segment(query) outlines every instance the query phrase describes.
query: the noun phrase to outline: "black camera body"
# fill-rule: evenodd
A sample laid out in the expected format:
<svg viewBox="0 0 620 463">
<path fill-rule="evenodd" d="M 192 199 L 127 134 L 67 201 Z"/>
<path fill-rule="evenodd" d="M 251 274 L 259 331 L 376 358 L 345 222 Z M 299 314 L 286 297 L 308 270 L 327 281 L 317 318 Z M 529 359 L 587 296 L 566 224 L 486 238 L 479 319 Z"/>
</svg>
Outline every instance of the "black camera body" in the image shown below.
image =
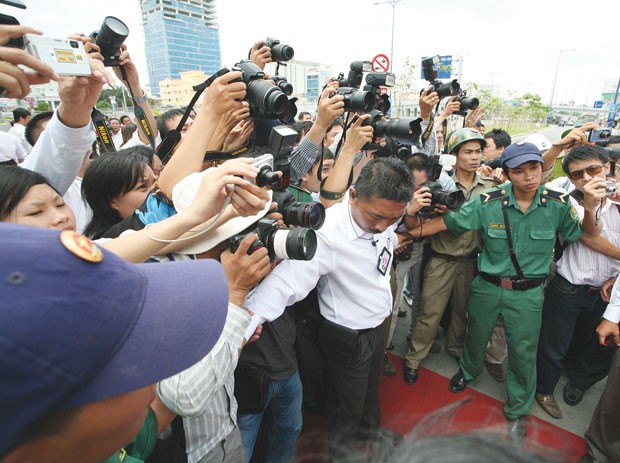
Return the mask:
<svg viewBox="0 0 620 463">
<path fill-rule="evenodd" d="M 231 252 L 235 253 L 237 250 L 241 241 L 249 234 L 253 233 L 257 235 L 258 239 L 253 243 L 248 251 L 249 254 L 262 247 L 266 248 L 271 259 L 279 259 L 309 260 L 313 258 L 316 252 L 317 244 L 316 234 L 314 230 L 306 228 L 280 229 L 276 220 L 268 218 L 262 218 L 245 230 L 229 239 L 229 243 Z"/>
<path fill-rule="evenodd" d="M 336 79 L 340 87 L 351 87 L 357 89 L 359 89 L 362 83 L 364 72 L 372 72 L 372 63 L 368 61 L 355 61 L 350 64 L 350 69 L 346 78 L 345 79 L 344 73 L 340 73 Z"/>
<path fill-rule="evenodd" d="M 240 80 L 246 84 L 247 90 L 246 101 L 248 101 L 252 115 L 271 119 L 275 119 L 288 116 L 289 108 L 289 100 L 286 94 L 277 86 L 267 80 L 264 80 L 265 74 L 257 65 L 250 61 L 241 61 L 232 68 L 233 71 L 241 71 L 242 75 Z"/>
<path fill-rule="evenodd" d="M 373 137 L 385 137 L 397 143 L 407 145 L 418 144 L 422 133 L 420 119 L 406 118 L 385 120 L 385 114 L 376 109 L 369 112 L 371 117 L 364 121 L 363 126 L 371 125 L 373 128 Z"/>
<path fill-rule="evenodd" d="M 431 217 L 434 213 L 434 208 L 437 203 L 445 206 L 450 210 L 454 211 L 459 210 L 465 201 L 465 197 L 463 191 L 459 189 L 455 191 L 446 191 L 438 180 L 443 168 L 442 160 L 446 156 L 455 157 L 451 155 L 431 155 L 429 158 L 429 163 L 427 167 L 427 174 L 428 180 L 420 185 L 420 188 L 425 187 L 429 189 L 432 196 L 431 201 L 431 206 L 424 207 L 419 212 L 420 216 L 426 218 Z"/>
<path fill-rule="evenodd" d="M 290 61 L 294 56 L 294 50 L 291 46 L 281 43 L 277 38 L 268 37 L 266 40 L 265 45 L 269 47 L 271 50 L 272 61 L 279 62 L 283 62 Z"/>
<path fill-rule="evenodd" d="M 424 77 L 433 87 L 433 91 L 437 93 L 440 99 L 440 100 L 447 97 L 459 95 L 461 89 L 457 79 L 455 79 L 448 83 L 441 82 L 437 77 L 438 75 L 436 66 L 439 64 L 440 60 L 439 56 L 435 54 L 435 56 L 428 58 L 422 60 L 422 68 Z"/>
<path fill-rule="evenodd" d="M 375 96 L 375 104 L 374 108 L 384 113 L 388 113 L 391 106 L 388 94 L 382 94 L 382 87 L 393 87 L 396 82 L 396 78 L 394 74 L 389 72 L 374 72 L 366 74 L 366 84 L 362 90 L 372 92 Z"/>
<path fill-rule="evenodd" d="M 459 96 L 454 100 L 461 104 L 459 111 L 454 113 L 464 113 L 469 110 L 476 110 L 479 106 L 479 100 L 475 97 L 467 97 L 467 91 L 463 90 Z"/>
<path fill-rule="evenodd" d="M 344 96 L 344 112 L 362 112 L 367 113 L 373 110 L 375 103 L 375 97 L 373 93 L 366 91 L 359 90 L 353 87 L 338 87 L 333 94 L 338 94 Z"/>
<path fill-rule="evenodd" d="M 105 67 L 115 66 L 119 66 L 119 59 L 121 52 L 121 47 L 130 32 L 126 24 L 118 18 L 111 16 L 106 16 L 99 31 L 94 31 L 90 34 L 90 38 L 95 42 L 104 58 L 103 62 Z"/>
</svg>

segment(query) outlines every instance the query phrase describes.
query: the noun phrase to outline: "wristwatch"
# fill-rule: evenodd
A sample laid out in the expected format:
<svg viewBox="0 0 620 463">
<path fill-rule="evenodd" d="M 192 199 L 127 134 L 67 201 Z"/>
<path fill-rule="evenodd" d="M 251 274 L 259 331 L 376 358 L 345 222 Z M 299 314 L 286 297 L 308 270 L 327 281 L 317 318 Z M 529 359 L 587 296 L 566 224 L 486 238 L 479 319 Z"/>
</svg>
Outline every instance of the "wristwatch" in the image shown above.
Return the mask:
<svg viewBox="0 0 620 463">
<path fill-rule="evenodd" d="M 138 104 L 142 104 L 142 103 L 146 102 L 148 97 L 147 98 L 146 92 L 145 94 L 144 91 L 142 96 L 137 98 L 135 97 L 133 97 L 134 101 Z"/>
</svg>

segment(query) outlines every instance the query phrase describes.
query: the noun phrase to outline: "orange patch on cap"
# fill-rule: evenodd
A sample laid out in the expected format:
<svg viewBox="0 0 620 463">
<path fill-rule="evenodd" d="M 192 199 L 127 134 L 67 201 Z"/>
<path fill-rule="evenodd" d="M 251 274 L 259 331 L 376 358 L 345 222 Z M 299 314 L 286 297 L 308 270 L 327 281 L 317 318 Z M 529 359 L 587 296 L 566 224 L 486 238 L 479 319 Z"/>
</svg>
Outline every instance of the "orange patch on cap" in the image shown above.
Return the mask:
<svg viewBox="0 0 620 463">
<path fill-rule="evenodd" d="M 60 236 L 61 241 L 64 247 L 77 257 L 88 262 L 95 263 L 101 262 L 103 259 L 103 254 L 98 246 L 86 237 L 74 231 L 63 231 Z"/>
</svg>

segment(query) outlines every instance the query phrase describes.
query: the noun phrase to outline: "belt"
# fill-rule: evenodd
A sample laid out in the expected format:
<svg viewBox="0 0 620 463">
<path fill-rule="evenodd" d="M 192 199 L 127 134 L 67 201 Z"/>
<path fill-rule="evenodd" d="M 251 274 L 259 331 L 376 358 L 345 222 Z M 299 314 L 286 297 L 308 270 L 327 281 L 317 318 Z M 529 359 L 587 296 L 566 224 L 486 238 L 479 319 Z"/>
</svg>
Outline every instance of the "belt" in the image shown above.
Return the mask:
<svg viewBox="0 0 620 463">
<path fill-rule="evenodd" d="M 481 278 L 499 287 L 510 290 L 517 291 L 524 291 L 541 285 L 547 278 L 535 278 L 517 279 L 505 278 L 497 276 L 493 276 L 483 272 L 478 273 Z"/>
<path fill-rule="evenodd" d="M 464 256 L 456 256 L 440 253 L 431 249 L 431 257 L 439 258 L 440 259 L 451 262 L 464 262 L 472 260 L 478 258 L 478 252 L 474 253 Z"/>
<path fill-rule="evenodd" d="M 563 279 L 566 285 L 570 286 L 572 289 L 576 290 L 580 290 L 588 294 L 588 295 L 592 295 L 599 296 L 601 287 L 596 287 L 589 285 L 575 285 L 562 276 L 558 274 L 557 275 L 558 277 Z"/>
</svg>

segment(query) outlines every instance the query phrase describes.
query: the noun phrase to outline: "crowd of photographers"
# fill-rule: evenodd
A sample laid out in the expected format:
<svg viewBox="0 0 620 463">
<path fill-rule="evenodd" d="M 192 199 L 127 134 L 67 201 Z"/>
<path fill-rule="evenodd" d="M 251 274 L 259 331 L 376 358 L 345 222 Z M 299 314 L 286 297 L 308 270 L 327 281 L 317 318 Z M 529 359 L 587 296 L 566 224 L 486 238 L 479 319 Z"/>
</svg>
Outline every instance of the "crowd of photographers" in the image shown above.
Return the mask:
<svg viewBox="0 0 620 463">
<path fill-rule="evenodd" d="M 563 370 L 570 376 L 563 397 L 570 406 L 578 403 L 588 387 L 611 373 L 587 434 L 589 462 L 618 459 L 618 404 L 614 394 L 620 378 L 617 348 L 620 289 L 611 289 L 620 270 L 620 208 L 616 207 L 615 170 L 617 136 L 595 144 L 587 136 L 600 128 L 593 123 L 571 130 L 553 143 L 535 137 L 515 145 L 503 129 L 485 130 L 478 101 L 452 83 L 438 81 L 434 59 L 422 61 L 428 85 L 420 94 L 418 118 L 390 119 L 390 101 L 382 89 L 394 85 L 394 74 L 369 72 L 369 62 L 354 61 L 349 71 L 327 81 L 314 115 L 297 112 L 291 86 L 284 78 L 265 74 L 266 64 L 291 60 L 294 49 L 274 39 L 256 41 L 246 59 L 198 84 L 191 105 L 154 117 L 118 23 L 107 18 L 98 34 L 69 36 L 84 45 L 91 75 L 58 75 L 51 66 L 7 42 L 39 31 L 22 25 L 0 25 L 0 87 L 9 98 L 25 98 L 33 84 L 57 80 L 60 103 L 55 111 L 34 115 L 23 109 L 15 109 L 13 133 L 3 135 L 0 164 L 1 292 L 0 327 L 2 404 L 0 458 L 6 462 L 49 461 L 249 462 L 257 452 L 268 462 L 292 462 L 305 411 L 328 415 L 327 451 L 331 461 L 401 461 L 402 437 L 381 426 L 379 386 L 382 374 L 395 375 L 396 369 L 388 355 L 397 321 L 412 309 L 403 377 L 410 386 L 417 381 L 419 364 L 439 348 L 435 341 L 440 325 L 446 327 L 446 351 L 460 363 L 449 390 L 459 393 L 486 367 L 496 381 L 506 381 L 508 436 L 525 438 L 527 416 L 534 400 L 555 419 L 562 416 L 553 392 Z M 135 117 L 109 118 L 93 109 L 105 84 L 113 86 L 112 70 L 132 96 Z M 559 161 L 567 177 L 544 186 Z M 452 120 L 462 120 L 462 129 L 446 130 Z"/>
</svg>

